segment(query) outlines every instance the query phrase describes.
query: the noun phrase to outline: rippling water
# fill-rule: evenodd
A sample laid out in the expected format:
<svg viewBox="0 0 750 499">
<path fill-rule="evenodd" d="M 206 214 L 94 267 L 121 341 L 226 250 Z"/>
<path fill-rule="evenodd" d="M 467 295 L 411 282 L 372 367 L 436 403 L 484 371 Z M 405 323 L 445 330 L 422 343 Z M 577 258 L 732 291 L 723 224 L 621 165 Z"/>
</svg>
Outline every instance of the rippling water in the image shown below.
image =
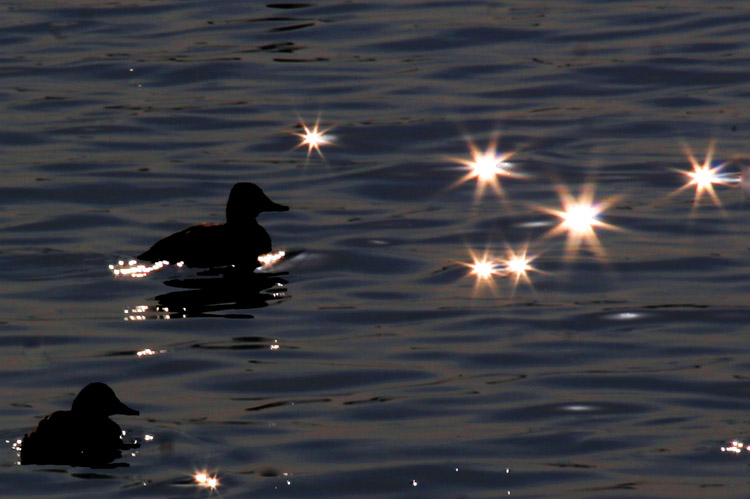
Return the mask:
<svg viewBox="0 0 750 499">
<path fill-rule="evenodd" d="M 749 150 L 750 9 L 742 3 L 670 2 L 411 2 L 370 3 L 126 2 L 4 2 L 0 7 L 0 147 L 0 224 L 0 374 L 0 435 L 6 442 L 0 469 L 6 495 L 208 496 L 190 477 L 197 469 L 217 473 L 222 497 L 560 497 L 668 497 L 747 496 L 748 452 L 722 452 L 732 439 L 750 438 L 749 212 L 737 183 L 739 158 Z M 276 246 L 293 252 L 264 282 L 222 282 L 196 289 L 194 269 L 168 267 L 139 280 L 113 276 L 107 265 L 130 260 L 163 236 L 197 222 L 221 222 L 230 186 L 239 181 L 254 181 L 291 212 L 260 215 Z M 12 444 L 49 412 L 66 408 L 81 386 L 96 380 L 107 382 L 141 417 L 115 417 L 132 438 L 154 437 L 110 469 L 18 465 Z M 579 252 L 566 251 L 566 236 L 547 233 L 560 221 L 540 208 L 560 210 L 560 185 L 576 196 L 588 181 L 598 200 L 618 196 L 600 218 L 621 230 L 596 229 L 602 252 L 583 241 Z M 490 189 L 477 198 L 475 179 L 460 184 L 471 141 L 483 152 L 495 137 L 522 178 L 502 177 L 502 198 Z M 469 274 L 470 252 L 502 255 L 525 244 L 536 257 L 530 284 L 494 275 L 495 288 Z M 729 184 L 715 186 L 719 208 L 707 192 L 695 207 L 693 186 L 676 193 L 689 179 L 675 170 L 690 171 L 686 147 L 701 163 L 712 142 Z M 309 156 L 294 134 L 317 120 L 336 142 Z"/>
</svg>

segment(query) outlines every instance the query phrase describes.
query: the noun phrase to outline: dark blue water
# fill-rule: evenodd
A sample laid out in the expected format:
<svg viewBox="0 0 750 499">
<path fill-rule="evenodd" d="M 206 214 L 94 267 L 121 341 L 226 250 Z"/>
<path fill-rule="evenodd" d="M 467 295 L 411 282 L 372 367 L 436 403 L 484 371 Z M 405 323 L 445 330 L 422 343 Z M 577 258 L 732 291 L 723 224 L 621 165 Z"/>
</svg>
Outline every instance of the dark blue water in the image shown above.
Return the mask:
<svg viewBox="0 0 750 499">
<path fill-rule="evenodd" d="M 742 3 L 542 2 L 364 2 L 285 3 L 138 1 L 134 2 L 5 2 L 0 5 L 0 377 L 0 436 L 6 444 L 0 463 L 2 491 L 9 496 L 330 497 L 745 497 L 750 484 L 748 452 L 722 452 L 733 439 L 750 439 L 750 252 L 749 209 L 737 182 L 750 131 L 750 9 Z M 292 211 L 260 215 L 277 248 L 299 253 L 273 268 L 282 282 L 264 291 L 240 283 L 220 294 L 164 284 L 200 278 L 193 269 L 170 267 L 138 279 L 113 275 L 107 266 L 127 261 L 166 235 L 197 222 L 222 222 L 229 188 L 238 181 L 253 181 Z M 75 394 L 90 381 L 104 381 L 142 415 L 114 417 L 143 446 L 113 469 L 20 465 L 12 445 L 51 411 L 68 408 Z M 596 233 L 573 250 L 551 210 L 562 210 L 558 191 L 567 187 L 576 198 L 585 184 L 595 187 L 595 201 L 609 200 Z M 472 141 L 482 153 L 494 139 L 519 177 L 501 176 L 502 197 L 489 186 L 479 198 L 475 178 L 461 184 Z M 501 258 L 526 246 L 533 260 L 528 282 L 501 274 L 480 283 L 467 266 L 472 254 Z M 695 203 L 696 189 L 680 171 L 692 171 L 686 148 L 702 163 L 712 144 L 725 181 Z M 298 146 L 301 121 L 311 127 L 317 118 L 336 140 L 319 154 Z M 201 469 L 219 475 L 215 492 L 196 486 L 192 474 Z"/>
</svg>

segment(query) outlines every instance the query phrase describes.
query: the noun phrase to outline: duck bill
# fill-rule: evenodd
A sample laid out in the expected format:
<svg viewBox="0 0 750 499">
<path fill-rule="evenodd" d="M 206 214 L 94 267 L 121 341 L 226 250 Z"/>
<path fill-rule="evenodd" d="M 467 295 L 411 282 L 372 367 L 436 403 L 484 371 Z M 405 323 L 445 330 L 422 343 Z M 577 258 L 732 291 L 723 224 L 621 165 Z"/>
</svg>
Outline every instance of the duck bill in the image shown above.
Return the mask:
<svg viewBox="0 0 750 499">
<path fill-rule="evenodd" d="M 132 415 L 138 416 L 141 413 L 137 410 L 133 409 L 120 402 L 118 407 L 116 408 L 116 412 L 113 412 L 113 414 Z"/>
<path fill-rule="evenodd" d="M 280 212 L 289 211 L 290 208 L 287 206 L 279 204 L 269 200 L 269 202 L 264 206 L 263 211 L 269 212 L 272 211 Z"/>
</svg>

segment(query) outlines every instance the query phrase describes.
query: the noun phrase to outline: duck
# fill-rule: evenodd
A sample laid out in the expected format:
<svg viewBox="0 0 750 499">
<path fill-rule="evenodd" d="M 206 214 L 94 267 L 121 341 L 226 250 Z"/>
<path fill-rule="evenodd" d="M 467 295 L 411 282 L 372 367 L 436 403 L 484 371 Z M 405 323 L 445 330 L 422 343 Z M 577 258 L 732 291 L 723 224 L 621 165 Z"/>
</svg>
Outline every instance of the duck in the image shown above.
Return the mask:
<svg viewBox="0 0 750 499">
<path fill-rule="evenodd" d="M 262 212 L 281 212 L 288 211 L 289 207 L 273 202 L 255 183 L 241 182 L 234 185 L 230 192 L 226 207 L 226 224 L 205 224 L 195 225 L 175 233 L 158 241 L 148 250 L 136 258 L 151 262 L 166 261 L 172 263 L 180 262 L 189 267 L 209 268 L 234 266 L 254 268 L 258 266 L 257 256 L 273 251 L 270 235 L 255 219 Z"/>
<path fill-rule="evenodd" d="M 75 398 L 70 411 L 55 411 L 41 420 L 34 430 L 24 435 L 21 444 L 20 456 L 22 465 L 33 464 L 44 464 L 103 467 L 122 456 L 121 450 L 130 449 L 138 446 L 138 444 L 125 444 L 122 440 L 122 429 L 109 416 L 117 414 L 126 415 L 140 415 L 139 411 L 129 407 L 119 400 L 111 387 L 101 382 L 93 382 L 84 387 Z"/>
</svg>

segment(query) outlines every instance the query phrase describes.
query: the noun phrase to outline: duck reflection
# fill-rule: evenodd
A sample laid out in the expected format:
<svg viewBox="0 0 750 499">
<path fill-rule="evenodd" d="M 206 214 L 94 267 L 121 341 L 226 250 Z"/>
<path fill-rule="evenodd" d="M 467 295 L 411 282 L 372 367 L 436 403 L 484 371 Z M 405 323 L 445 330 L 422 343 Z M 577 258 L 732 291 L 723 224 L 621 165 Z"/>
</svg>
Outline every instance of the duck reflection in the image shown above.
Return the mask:
<svg viewBox="0 0 750 499">
<path fill-rule="evenodd" d="M 234 313 L 220 314 L 221 311 L 249 309 L 265 307 L 269 302 L 283 299 L 286 295 L 286 280 L 281 277 L 284 273 L 258 273 L 243 269 L 229 269 L 211 270 L 199 273 L 199 278 L 177 279 L 165 281 L 166 286 L 182 289 L 156 296 L 158 317 L 166 319 L 217 316 L 235 318 L 253 318 L 248 314 Z"/>
<path fill-rule="evenodd" d="M 115 414 L 130 415 L 139 415 L 139 411 L 132 409 L 120 401 L 110 387 L 104 383 L 96 382 L 85 386 L 74 400 L 70 411 L 56 411 L 41 420 L 34 430 L 25 435 L 21 443 L 20 457 L 22 465 L 33 464 L 46 464 L 99 467 L 129 466 L 125 463 L 110 465 L 112 461 L 123 456 L 121 451 L 138 447 L 137 443 L 127 444 L 122 441 L 123 433 L 120 426 L 108 417 Z"/>
<path fill-rule="evenodd" d="M 230 193 L 226 208 L 226 224 L 203 224 L 190 227 L 169 236 L 155 243 L 150 249 L 138 256 L 139 259 L 154 263 L 161 262 L 181 262 L 190 267 L 210 268 L 223 267 L 247 268 L 254 269 L 259 265 L 258 256 L 272 251 L 271 238 L 263 227 L 259 225 L 256 219 L 261 212 L 288 211 L 289 207 L 271 201 L 257 185 L 249 182 L 242 182 L 234 185 Z"/>
</svg>

